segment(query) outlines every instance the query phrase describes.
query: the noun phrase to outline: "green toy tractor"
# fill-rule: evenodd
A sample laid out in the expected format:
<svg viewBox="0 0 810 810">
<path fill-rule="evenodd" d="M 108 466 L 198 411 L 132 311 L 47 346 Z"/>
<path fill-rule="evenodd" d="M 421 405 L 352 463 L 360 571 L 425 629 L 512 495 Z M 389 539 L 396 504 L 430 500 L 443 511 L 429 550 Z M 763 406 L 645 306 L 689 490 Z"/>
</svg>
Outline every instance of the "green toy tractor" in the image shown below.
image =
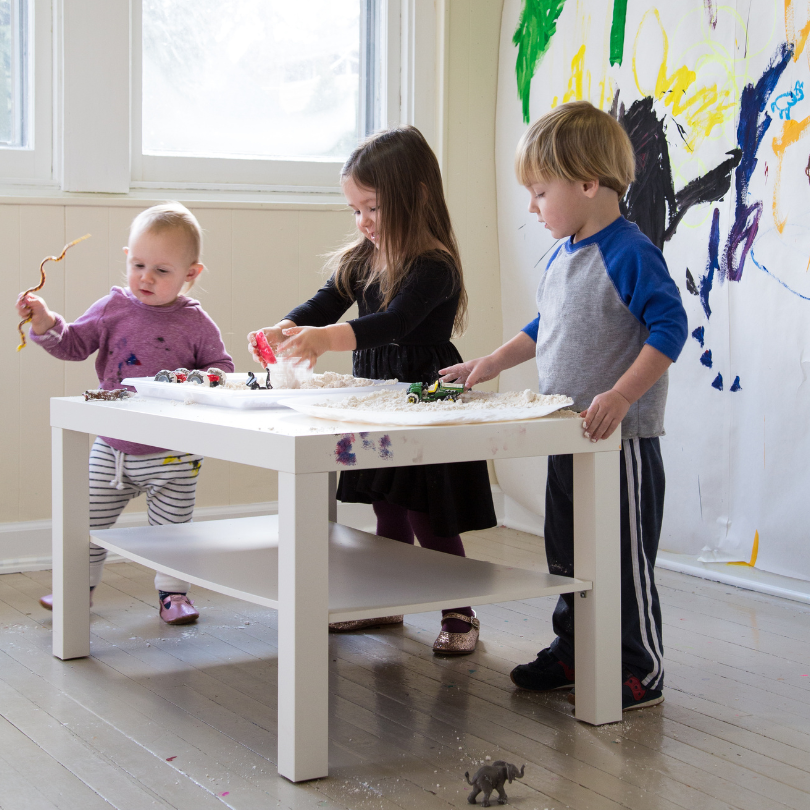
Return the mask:
<svg viewBox="0 0 810 810">
<path fill-rule="evenodd" d="M 423 402 L 433 402 L 448 399 L 455 402 L 464 391 L 464 384 L 444 383 L 438 380 L 430 384 L 420 383 L 414 383 L 409 386 L 407 396 L 407 401 L 412 404 Z"/>
</svg>

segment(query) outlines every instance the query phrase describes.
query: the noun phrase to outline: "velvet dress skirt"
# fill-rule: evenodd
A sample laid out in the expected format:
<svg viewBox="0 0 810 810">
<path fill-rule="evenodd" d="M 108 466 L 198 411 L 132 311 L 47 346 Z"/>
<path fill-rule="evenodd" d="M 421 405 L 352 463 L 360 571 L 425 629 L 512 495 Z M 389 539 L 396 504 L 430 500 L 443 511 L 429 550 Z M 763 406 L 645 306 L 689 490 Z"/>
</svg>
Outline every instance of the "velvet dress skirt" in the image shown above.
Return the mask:
<svg viewBox="0 0 810 810">
<path fill-rule="evenodd" d="M 476 461 L 386 468 L 341 472 L 337 495 L 342 502 L 367 503 L 385 501 L 411 510 L 428 513 L 433 531 L 438 536 L 450 537 L 468 531 L 485 529 L 496 525 L 496 521 L 486 461 Z M 397 379 L 401 382 L 434 382 L 440 369 L 463 361 L 454 344 L 449 342 L 427 345 L 390 345 L 354 351 L 353 372 L 355 376 L 376 379 Z"/>
</svg>

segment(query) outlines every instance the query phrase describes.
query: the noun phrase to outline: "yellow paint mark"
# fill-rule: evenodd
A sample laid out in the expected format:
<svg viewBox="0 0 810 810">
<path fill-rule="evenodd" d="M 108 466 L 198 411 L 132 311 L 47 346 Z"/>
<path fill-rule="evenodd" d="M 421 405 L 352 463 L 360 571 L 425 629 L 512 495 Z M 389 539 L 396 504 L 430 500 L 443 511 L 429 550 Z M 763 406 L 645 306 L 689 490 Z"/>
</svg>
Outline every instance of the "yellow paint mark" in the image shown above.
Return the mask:
<svg viewBox="0 0 810 810">
<path fill-rule="evenodd" d="M 755 567 L 758 554 L 759 540 L 758 531 L 755 531 L 754 541 L 750 561 L 748 562 L 738 561 L 726 563 L 729 565 L 745 566 L 750 567 Z"/>
<path fill-rule="evenodd" d="M 171 456 L 167 456 L 161 464 L 166 465 L 180 462 L 180 458 L 179 457 Z"/>
<path fill-rule="evenodd" d="M 590 89 L 590 72 L 584 70 L 584 62 L 587 45 L 583 44 L 576 53 L 571 62 L 571 74 L 568 81 L 568 88 L 563 97 L 563 103 L 573 100 L 581 100 L 584 98 L 583 91 L 583 78 L 587 72 L 588 89 Z"/>
<path fill-rule="evenodd" d="M 796 31 L 793 4 L 792 0 L 785 0 L 785 29 L 786 41 L 794 45 L 793 61 L 796 62 L 805 48 L 810 30 L 810 19 L 799 32 L 797 37 Z"/>
<path fill-rule="evenodd" d="M 551 103 L 551 107 L 553 110 L 557 106 L 559 102 L 559 98 L 558 96 L 554 96 Z"/>
<path fill-rule="evenodd" d="M 773 217 L 779 234 L 783 232 L 788 215 L 781 215 L 780 207 L 781 178 L 784 154 L 788 147 L 794 144 L 805 135 L 810 124 L 810 115 L 800 121 L 790 120 L 783 121 L 782 134 L 773 138 L 772 147 L 777 158 L 772 205 Z"/>
<path fill-rule="evenodd" d="M 632 63 L 634 76 L 637 88 L 642 95 L 651 95 L 671 108 L 673 116 L 681 116 L 690 131 L 689 137 L 685 139 L 688 147 L 693 151 L 697 145 L 710 135 L 715 126 L 720 126 L 730 119 L 735 109 L 735 102 L 730 89 L 726 88 L 718 91 L 717 84 L 702 86 L 696 85 L 697 73 L 684 65 L 670 73 L 668 66 L 668 38 L 657 9 L 650 9 L 645 14 L 636 34 Z M 649 14 L 652 14 L 659 27 L 662 40 L 662 58 L 653 92 L 642 89 L 637 68 L 637 51 L 641 35 Z"/>
</svg>

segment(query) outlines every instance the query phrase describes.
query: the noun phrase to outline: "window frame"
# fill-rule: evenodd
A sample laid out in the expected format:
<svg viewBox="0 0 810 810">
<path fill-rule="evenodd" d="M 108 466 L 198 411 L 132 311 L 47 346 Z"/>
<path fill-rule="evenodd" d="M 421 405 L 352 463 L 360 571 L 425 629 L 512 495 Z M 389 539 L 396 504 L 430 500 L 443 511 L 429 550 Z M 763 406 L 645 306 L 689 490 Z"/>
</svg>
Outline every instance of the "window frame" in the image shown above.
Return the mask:
<svg viewBox="0 0 810 810">
<path fill-rule="evenodd" d="M 26 56 L 26 65 L 28 88 L 28 107 L 25 121 L 28 143 L 24 146 L 0 146 L 0 183 L 13 184 L 53 185 L 53 67 L 53 50 L 52 29 L 53 9 L 51 0 L 28 0 L 28 52 Z"/>
<path fill-rule="evenodd" d="M 142 150 L 142 0 L 132 0 L 132 38 L 131 113 L 132 127 L 131 188 L 156 188 L 204 189 L 225 190 L 233 189 L 276 192 L 334 193 L 339 191 L 339 173 L 343 159 L 217 158 L 143 155 Z M 372 130 L 381 127 L 381 121 L 401 121 L 399 82 L 390 80 L 400 74 L 401 0 L 374 0 L 365 7 L 373 9 L 371 14 L 362 13 L 362 23 L 367 34 L 374 32 L 372 58 L 380 75 L 374 83 L 378 98 L 372 99 L 368 92 L 361 94 L 360 118 L 368 123 L 368 103 L 378 102 L 378 113 L 372 122 Z M 362 73 L 366 72 L 370 54 L 366 51 L 361 57 Z"/>
</svg>

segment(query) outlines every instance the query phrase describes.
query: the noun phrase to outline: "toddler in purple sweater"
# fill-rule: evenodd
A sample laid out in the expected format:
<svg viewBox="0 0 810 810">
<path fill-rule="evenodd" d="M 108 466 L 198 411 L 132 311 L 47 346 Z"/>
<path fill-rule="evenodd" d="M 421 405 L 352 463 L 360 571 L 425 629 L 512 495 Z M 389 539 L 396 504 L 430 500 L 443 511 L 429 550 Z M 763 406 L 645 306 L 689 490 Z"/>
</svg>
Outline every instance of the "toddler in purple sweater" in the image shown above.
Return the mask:
<svg viewBox="0 0 810 810">
<path fill-rule="evenodd" d="M 97 350 L 96 369 L 101 389 L 119 388 L 124 377 L 151 376 L 165 368 L 206 369 L 213 365 L 227 372 L 234 370 L 232 359 L 226 351 L 218 328 L 198 302 L 183 295 L 204 269 L 200 261 L 201 229 L 194 215 L 179 203 L 169 203 L 144 210 L 133 220 L 126 249 L 127 289 L 115 287 L 72 324 L 67 324 L 62 316 L 49 310 L 43 298 L 30 294 L 16 301 L 20 318 L 32 317 L 29 337 L 52 355 L 63 360 L 84 360 Z M 90 527 L 97 530 L 112 526 L 128 502 L 145 491 L 149 525 L 191 522 L 194 505 L 197 479 L 203 459 L 199 456 L 98 436 L 90 454 Z M 161 619 L 173 625 L 194 622 L 200 616 L 188 597 L 189 583 L 158 572 L 155 577 Z M 99 584 L 107 550 L 90 543 L 90 593 Z M 52 594 L 39 599 L 44 608 L 52 609 Z"/>
</svg>

